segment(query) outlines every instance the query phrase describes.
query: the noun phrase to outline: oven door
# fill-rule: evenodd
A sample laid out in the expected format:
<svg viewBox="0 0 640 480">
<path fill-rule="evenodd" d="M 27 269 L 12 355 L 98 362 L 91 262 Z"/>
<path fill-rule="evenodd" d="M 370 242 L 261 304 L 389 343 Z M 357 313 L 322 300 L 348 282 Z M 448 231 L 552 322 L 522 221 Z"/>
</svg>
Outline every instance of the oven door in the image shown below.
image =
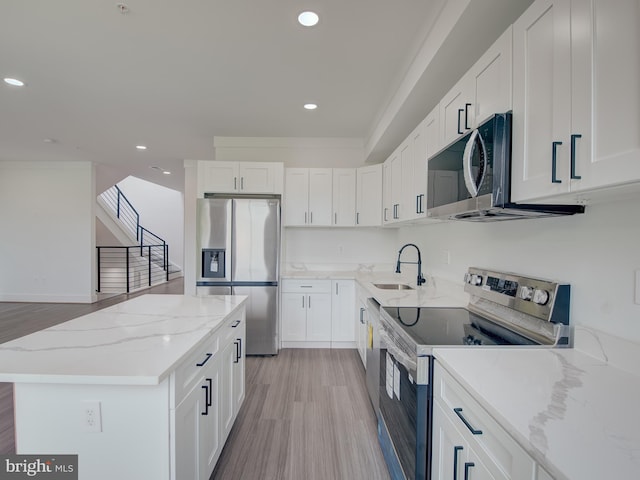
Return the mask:
<svg viewBox="0 0 640 480">
<path fill-rule="evenodd" d="M 431 411 L 430 385 L 416 384 L 417 368 L 426 368 L 430 373 L 432 357 L 420 357 L 418 362 L 421 366 L 407 364 L 407 357 L 390 340 L 388 336 L 381 334 L 380 351 L 379 387 L 380 421 L 381 425 L 379 429 L 381 445 L 389 471 L 393 480 L 426 480 L 430 478 L 428 466 L 428 460 L 431 442 L 429 434 Z"/>
</svg>

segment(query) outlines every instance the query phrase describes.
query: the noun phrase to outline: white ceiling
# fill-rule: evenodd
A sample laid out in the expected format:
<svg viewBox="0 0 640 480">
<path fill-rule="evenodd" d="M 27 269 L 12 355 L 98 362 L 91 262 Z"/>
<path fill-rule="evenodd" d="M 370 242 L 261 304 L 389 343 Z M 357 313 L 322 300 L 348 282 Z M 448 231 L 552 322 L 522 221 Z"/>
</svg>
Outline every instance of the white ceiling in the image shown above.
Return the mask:
<svg viewBox="0 0 640 480">
<path fill-rule="evenodd" d="M 463 15 L 450 31 L 476 32 L 478 38 L 459 45 L 451 35 L 420 70 L 421 74 L 408 84 L 405 76 L 425 48 L 425 42 L 445 0 L 125 0 L 130 12 L 122 15 L 113 0 L 3 0 L 0 6 L 0 76 L 25 80 L 27 87 L 15 88 L 0 82 L 0 161 L 89 160 L 116 177 L 128 174 L 183 191 L 183 159 L 213 159 L 213 137 L 357 137 L 368 143 L 369 160 L 380 161 L 417 123 L 457 78 L 532 0 L 447 0 L 465 6 Z M 311 8 L 320 14 L 320 24 L 307 30 L 296 22 L 297 13 Z M 316 111 L 306 111 L 301 107 L 309 101 L 320 105 Z M 173 171 L 169 177 L 150 166 Z M 134 149 L 137 144 L 148 145 L 146 152 Z"/>
</svg>

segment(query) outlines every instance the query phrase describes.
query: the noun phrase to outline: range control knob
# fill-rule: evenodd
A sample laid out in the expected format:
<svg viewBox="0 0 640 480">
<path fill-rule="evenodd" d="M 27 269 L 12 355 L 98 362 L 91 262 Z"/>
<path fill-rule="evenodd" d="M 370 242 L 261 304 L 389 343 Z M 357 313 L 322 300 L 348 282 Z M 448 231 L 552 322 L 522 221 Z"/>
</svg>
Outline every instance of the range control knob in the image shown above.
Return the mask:
<svg viewBox="0 0 640 480">
<path fill-rule="evenodd" d="M 529 301 L 533 298 L 534 293 L 534 289 L 530 287 L 524 286 L 522 286 L 519 295 L 520 298 L 524 300 Z"/>
<path fill-rule="evenodd" d="M 549 300 L 549 296 L 550 296 L 548 291 L 539 289 L 534 290 L 533 298 L 533 302 L 540 305 L 546 305 Z"/>
<path fill-rule="evenodd" d="M 472 285 L 477 286 L 482 284 L 482 280 L 483 280 L 481 275 L 474 274 L 471 276 L 470 283 Z"/>
</svg>

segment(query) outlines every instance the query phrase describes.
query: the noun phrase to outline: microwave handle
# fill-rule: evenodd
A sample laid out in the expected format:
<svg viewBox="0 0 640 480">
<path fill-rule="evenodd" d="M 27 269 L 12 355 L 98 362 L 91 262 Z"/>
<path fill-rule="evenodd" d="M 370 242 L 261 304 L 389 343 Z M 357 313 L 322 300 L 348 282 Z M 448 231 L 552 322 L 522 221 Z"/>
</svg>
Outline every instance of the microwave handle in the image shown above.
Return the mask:
<svg viewBox="0 0 640 480">
<path fill-rule="evenodd" d="M 468 191 L 472 197 L 477 197 L 480 185 L 482 185 L 487 168 L 487 158 L 486 151 L 483 139 L 478 130 L 476 128 L 470 135 L 465 147 L 463 155 L 463 172 L 465 184 Z M 476 143 L 479 143 L 479 147 L 482 149 L 481 158 L 483 163 L 482 168 L 482 175 L 477 184 L 474 178 L 472 170 L 472 158 Z"/>
</svg>

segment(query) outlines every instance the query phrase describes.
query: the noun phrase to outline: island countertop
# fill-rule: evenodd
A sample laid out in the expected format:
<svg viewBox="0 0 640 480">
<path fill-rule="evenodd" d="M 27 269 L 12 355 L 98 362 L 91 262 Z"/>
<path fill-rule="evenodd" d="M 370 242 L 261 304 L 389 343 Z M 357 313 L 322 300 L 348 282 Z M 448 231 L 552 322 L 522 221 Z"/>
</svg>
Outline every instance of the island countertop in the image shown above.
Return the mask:
<svg viewBox="0 0 640 480">
<path fill-rule="evenodd" d="M 230 316 L 238 312 L 247 296 L 197 296 L 147 294 L 0 345 L 0 382 L 124 385 L 156 385 L 163 381 L 183 357 L 191 352 Z"/>
</svg>

